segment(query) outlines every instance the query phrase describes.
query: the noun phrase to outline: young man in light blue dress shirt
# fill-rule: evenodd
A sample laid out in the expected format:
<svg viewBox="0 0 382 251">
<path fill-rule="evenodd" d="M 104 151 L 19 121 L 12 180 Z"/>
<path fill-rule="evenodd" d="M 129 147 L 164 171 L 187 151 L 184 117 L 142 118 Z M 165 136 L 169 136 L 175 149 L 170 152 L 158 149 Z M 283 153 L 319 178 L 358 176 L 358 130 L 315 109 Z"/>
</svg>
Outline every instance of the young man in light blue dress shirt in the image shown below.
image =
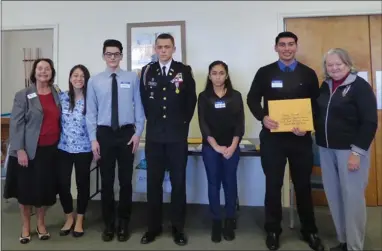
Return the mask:
<svg viewBox="0 0 382 251">
<path fill-rule="evenodd" d="M 137 74 L 133 72 L 128 72 L 120 69 L 120 62 L 122 58 L 123 47 L 120 41 L 111 39 L 105 41 L 103 47 L 103 57 L 106 62 L 107 68 L 106 70 L 92 77 L 89 81 L 87 95 L 87 108 L 86 121 L 90 139 L 92 143 L 92 150 L 95 158 L 100 160 L 102 214 L 105 226 L 102 236 L 103 241 L 110 241 L 114 238 L 115 230 L 114 189 L 115 171 L 116 160 L 118 162 L 118 174 L 120 190 L 119 196 L 117 236 L 119 241 L 126 241 L 129 236 L 128 225 L 131 217 L 132 197 L 132 181 L 134 154 L 139 145 L 140 137 L 144 128 L 145 117 L 140 95 L 139 84 L 139 78 Z"/>
</svg>

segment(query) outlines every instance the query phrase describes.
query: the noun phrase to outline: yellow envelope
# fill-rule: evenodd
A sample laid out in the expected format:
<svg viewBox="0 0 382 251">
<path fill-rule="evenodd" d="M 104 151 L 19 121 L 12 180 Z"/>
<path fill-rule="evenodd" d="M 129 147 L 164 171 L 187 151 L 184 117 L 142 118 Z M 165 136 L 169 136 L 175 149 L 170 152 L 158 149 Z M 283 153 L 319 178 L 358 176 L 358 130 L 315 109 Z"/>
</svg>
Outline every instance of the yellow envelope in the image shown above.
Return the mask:
<svg viewBox="0 0 382 251">
<path fill-rule="evenodd" d="M 314 131 L 313 121 L 311 101 L 308 97 L 307 99 L 299 99 L 277 100 L 273 100 L 268 102 L 269 113 L 269 117 L 273 120 L 277 121 L 279 125 L 278 129 L 272 129 L 271 132 L 291 132 L 294 127 L 298 128 L 302 131 Z"/>
<path fill-rule="evenodd" d="M 202 142 L 202 138 L 188 138 L 188 144 L 201 144 Z"/>
</svg>

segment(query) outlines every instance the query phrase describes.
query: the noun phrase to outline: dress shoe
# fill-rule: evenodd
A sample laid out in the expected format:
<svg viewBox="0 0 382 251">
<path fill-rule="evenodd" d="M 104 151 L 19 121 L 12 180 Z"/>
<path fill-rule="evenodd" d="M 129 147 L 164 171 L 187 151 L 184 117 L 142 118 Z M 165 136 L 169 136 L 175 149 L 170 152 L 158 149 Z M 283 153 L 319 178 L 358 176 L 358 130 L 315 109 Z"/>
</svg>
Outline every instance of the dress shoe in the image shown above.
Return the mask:
<svg viewBox="0 0 382 251">
<path fill-rule="evenodd" d="M 26 244 L 30 242 L 31 241 L 31 237 L 30 233 L 28 236 L 22 236 L 22 233 L 19 238 L 20 243 L 22 244 Z"/>
<path fill-rule="evenodd" d="M 84 232 L 81 232 L 73 231 L 72 234 L 73 237 L 78 238 L 83 236 L 84 234 Z"/>
<path fill-rule="evenodd" d="M 183 246 L 187 244 L 188 242 L 187 238 L 183 230 L 178 229 L 174 227 L 173 226 L 172 231 L 173 239 L 176 245 Z"/>
<path fill-rule="evenodd" d="M 235 234 L 234 230 L 235 226 L 235 219 L 226 219 L 225 222 L 224 226 L 223 235 L 224 239 L 228 241 L 231 241 L 235 239 Z"/>
<path fill-rule="evenodd" d="M 222 221 L 220 220 L 213 220 L 212 226 L 211 237 L 212 242 L 219 243 L 217 242 L 221 242 L 222 236 Z"/>
<path fill-rule="evenodd" d="M 65 236 L 69 235 L 72 230 L 74 227 L 75 223 L 73 223 L 71 227 L 68 229 L 61 229 L 59 233 L 60 236 Z"/>
<path fill-rule="evenodd" d="M 125 221 L 120 221 L 117 232 L 118 240 L 118 241 L 123 242 L 127 241 L 130 236 L 129 234 L 128 227 L 128 223 Z"/>
<path fill-rule="evenodd" d="M 39 227 L 36 227 L 36 231 L 38 235 L 38 238 L 41 240 L 49 240 L 50 238 L 50 234 L 49 232 L 41 233 L 38 228 Z"/>
<path fill-rule="evenodd" d="M 273 232 L 269 232 L 267 235 L 266 241 L 266 245 L 269 250 L 278 250 L 280 246 L 279 241 L 279 234 Z"/>
<path fill-rule="evenodd" d="M 347 251 L 347 244 L 345 243 L 340 243 L 339 245 L 329 249 L 331 250 L 329 251 Z"/>
<path fill-rule="evenodd" d="M 309 247 L 312 249 L 316 251 L 323 251 L 325 250 L 321 240 L 318 236 L 317 234 L 303 234 L 303 240 L 308 243 Z"/>
<path fill-rule="evenodd" d="M 106 242 L 112 241 L 114 237 L 115 231 L 114 227 L 110 226 L 107 226 L 104 230 L 102 234 L 102 240 Z"/>
<path fill-rule="evenodd" d="M 157 237 L 162 234 L 162 229 L 160 229 L 156 231 L 149 231 L 145 233 L 141 239 L 141 244 L 148 244 L 154 241 L 155 241 L 156 237 Z"/>
</svg>

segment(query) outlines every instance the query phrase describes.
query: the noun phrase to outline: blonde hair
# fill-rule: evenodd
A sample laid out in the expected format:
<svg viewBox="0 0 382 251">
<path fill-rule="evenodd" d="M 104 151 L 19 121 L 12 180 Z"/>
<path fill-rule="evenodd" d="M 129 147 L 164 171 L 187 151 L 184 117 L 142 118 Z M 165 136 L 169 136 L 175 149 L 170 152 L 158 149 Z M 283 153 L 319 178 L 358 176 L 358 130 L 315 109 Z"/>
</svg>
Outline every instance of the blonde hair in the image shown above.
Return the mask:
<svg viewBox="0 0 382 251">
<path fill-rule="evenodd" d="M 323 67 L 324 75 L 325 79 L 329 79 L 331 78 L 328 73 L 326 67 L 326 60 L 328 55 L 334 55 L 332 54 L 338 55 L 338 56 L 344 64 L 348 66 L 350 70 L 350 73 L 357 74 L 358 71 L 357 70 L 349 54 L 345 49 L 339 48 L 332 48 L 324 55 L 323 62 Z"/>
</svg>

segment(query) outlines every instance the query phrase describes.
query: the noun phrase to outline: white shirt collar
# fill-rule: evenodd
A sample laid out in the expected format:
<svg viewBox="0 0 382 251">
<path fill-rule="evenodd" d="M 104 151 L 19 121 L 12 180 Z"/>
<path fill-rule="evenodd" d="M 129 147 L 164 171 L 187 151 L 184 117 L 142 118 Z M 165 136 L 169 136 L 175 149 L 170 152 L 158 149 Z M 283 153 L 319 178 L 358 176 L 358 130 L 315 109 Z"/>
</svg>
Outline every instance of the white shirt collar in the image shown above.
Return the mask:
<svg viewBox="0 0 382 251">
<path fill-rule="evenodd" d="M 167 76 L 170 68 L 171 62 L 172 64 L 172 59 L 166 64 L 165 65 L 160 62 L 159 62 L 161 70 L 162 71 L 163 66 L 166 66 L 166 74 Z"/>
</svg>

